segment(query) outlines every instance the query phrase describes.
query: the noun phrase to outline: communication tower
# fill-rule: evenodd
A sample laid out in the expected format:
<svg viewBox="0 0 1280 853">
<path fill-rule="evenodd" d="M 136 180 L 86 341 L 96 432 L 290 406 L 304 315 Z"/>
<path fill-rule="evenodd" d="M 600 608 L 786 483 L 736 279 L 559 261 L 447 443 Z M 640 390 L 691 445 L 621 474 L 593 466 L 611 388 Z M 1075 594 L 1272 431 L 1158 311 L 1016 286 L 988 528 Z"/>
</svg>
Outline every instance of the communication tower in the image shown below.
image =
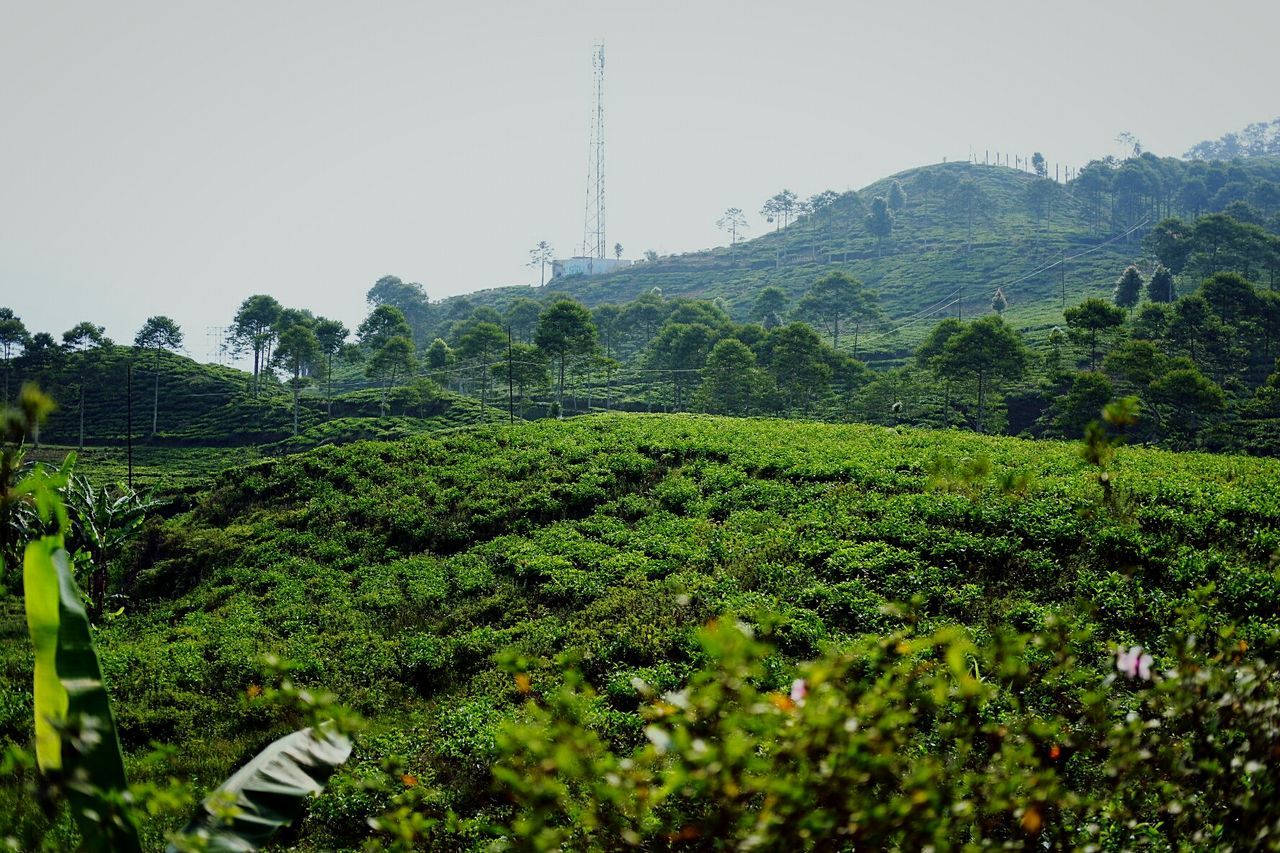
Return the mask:
<svg viewBox="0 0 1280 853">
<path fill-rule="evenodd" d="M 591 114 L 583 253 L 583 257 L 602 259 L 607 258 L 604 167 L 604 109 L 603 105 L 604 43 L 597 43 L 594 48 L 592 57 L 594 88 L 594 104 Z"/>
</svg>

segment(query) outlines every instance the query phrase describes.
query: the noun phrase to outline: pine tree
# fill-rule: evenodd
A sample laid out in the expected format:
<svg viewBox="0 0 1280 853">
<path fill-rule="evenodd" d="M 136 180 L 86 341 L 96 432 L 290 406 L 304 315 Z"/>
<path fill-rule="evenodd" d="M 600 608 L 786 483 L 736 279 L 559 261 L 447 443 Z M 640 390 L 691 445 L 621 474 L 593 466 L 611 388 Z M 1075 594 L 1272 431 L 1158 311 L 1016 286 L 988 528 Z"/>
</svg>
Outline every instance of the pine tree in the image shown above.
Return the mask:
<svg viewBox="0 0 1280 853">
<path fill-rule="evenodd" d="M 1140 272 L 1135 266 L 1129 265 L 1122 274 L 1116 284 L 1113 300 L 1118 307 L 1131 309 L 1137 305 L 1140 299 L 1144 283 Z"/>
</svg>

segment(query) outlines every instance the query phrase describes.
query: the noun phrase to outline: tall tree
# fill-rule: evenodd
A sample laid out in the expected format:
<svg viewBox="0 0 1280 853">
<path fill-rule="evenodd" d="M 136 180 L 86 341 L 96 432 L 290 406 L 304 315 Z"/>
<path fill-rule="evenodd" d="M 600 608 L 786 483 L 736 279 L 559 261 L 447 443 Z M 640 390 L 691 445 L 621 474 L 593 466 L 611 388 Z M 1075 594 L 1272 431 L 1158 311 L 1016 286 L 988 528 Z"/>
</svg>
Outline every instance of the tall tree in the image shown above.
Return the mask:
<svg viewBox="0 0 1280 853">
<path fill-rule="evenodd" d="M 255 395 L 259 392 L 261 371 L 267 366 L 266 358 L 276 334 L 276 324 L 283 310 L 279 302 L 271 296 L 259 294 L 248 297 L 242 302 L 233 320 L 230 333 L 230 339 L 236 352 L 252 351 L 253 355 L 252 390 Z"/>
<path fill-rule="evenodd" d="M 1041 178 L 1047 178 L 1047 161 L 1041 152 L 1037 151 L 1032 154 L 1031 163 L 1034 171 L 1037 176 Z"/>
<path fill-rule="evenodd" d="M 956 185 L 951 195 L 951 202 L 954 209 L 964 215 L 967 225 L 967 245 L 972 245 L 974 219 L 982 213 L 989 203 L 986 194 L 978 184 L 970 178 L 965 178 Z"/>
<path fill-rule="evenodd" d="M 323 360 L 326 389 L 326 416 L 332 418 L 332 379 L 334 358 L 343 353 L 350 331 L 341 321 L 324 318 L 317 318 L 314 328 L 314 333 Z"/>
<path fill-rule="evenodd" d="M 623 246 L 620 242 L 616 242 L 613 247 L 614 249 L 615 259 L 620 259 L 623 252 Z"/>
<path fill-rule="evenodd" d="M 505 322 L 511 330 L 513 335 L 518 341 L 526 343 L 530 342 L 538 320 L 542 307 L 538 301 L 525 297 L 517 297 L 508 305 L 504 315 Z"/>
<path fill-rule="evenodd" d="M 357 329 L 357 336 L 360 343 L 368 352 L 373 353 L 381 349 L 387 342 L 396 337 L 412 338 L 412 331 L 400 309 L 386 303 L 377 305 Z"/>
<path fill-rule="evenodd" d="M 289 383 L 293 396 L 294 410 L 293 433 L 296 437 L 299 431 L 300 394 L 308 381 L 306 374 L 322 355 L 321 347 L 316 334 L 310 326 L 302 323 L 295 323 L 281 333 L 272 358 L 273 365 L 282 368 L 292 375 Z"/>
<path fill-rule="evenodd" d="M 736 246 L 739 240 L 739 232 L 747 228 L 747 220 L 741 209 L 736 207 L 731 207 L 726 210 L 716 223 L 717 227 L 730 233 L 731 241 L 731 247 Z"/>
<path fill-rule="evenodd" d="M 870 212 L 865 216 L 864 221 L 867 231 L 877 238 L 877 256 L 881 255 L 884 240 L 891 236 L 894 222 L 893 213 L 885 197 L 877 196 L 872 200 Z"/>
<path fill-rule="evenodd" d="M 790 300 L 786 292 L 777 286 L 770 285 L 762 289 L 757 295 L 749 312 L 749 319 L 762 325 L 767 329 L 773 329 L 780 325 L 788 310 Z"/>
<path fill-rule="evenodd" d="M 422 285 L 415 282 L 405 282 L 396 276 L 388 275 L 379 279 L 366 294 L 366 303 L 372 307 L 387 305 L 398 309 L 411 329 L 415 341 L 422 341 L 428 332 L 432 317 L 432 308 L 427 295 Z"/>
<path fill-rule="evenodd" d="M 702 371 L 702 385 L 697 394 L 700 409 L 717 414 L 746 415 L 750 410 L 754 391 L 760 383 L 756 367 L 756 356 L 746 344 L 736 338 L 726 338 L 719 341 L 711 348 Z"/>
<path fill-rule="evenodd" d="M 890 211 L 896 216 L 900 214 L 905 210 L 907 203 L 907 196 L 900 182 L 894 179 L 891 183 L 886 200 Z"/>
<path fill-rule="evenodd" d="M 964 329 L 964 322 L 951 316 L 941 321 L 929 334 L 916 352 L 917 363 L 925 367 L 944 380 L 944 394 L 942 415 L 944 422 L 950 423 L 952 378 L 950 374 L 942 369 L 942 357 L 946 351 L 946 346 L 949 340 Z"/>
<path fill-rule="evenodd" d="M 180 349 L 183 343 L 183 333 L 175 320 L 163 315 L 157 315 L 147 319 L 135 337 L 134 345 L 142 349 L 152 351 L 153 393 L 153 417 L 150 436 L 155 438 L 158 427 L 158 405 L 160 381 L 160 352 Z"/>
<path fill-rule="evenodd" d="M 566 366 L 570 358 L 591 353 L 596 347 L 597 332 L 588 310 L 580 304 L 571 300 L 558 300 L 546 308 L 540 316 L 534 339 L 535 345 L 558 364 L 557 402 L 563 411 L 563 400 Z"/>
<path fill-rule="evenodd" d="M 1087 346 L 1090 354 L 1089 369 L 1096 370 L 1099 362 L 1100 345 L 1108 335 L 1118 330 L 1123 324 L 1125 317 L 1125 310 L 1098 298 L 1089 298 L 1079 305 L 1065 310 L 1064 316 L 1070 330 L 1069 334 L 1078 343 Z"/>
<path fill-rule="evenodd" d="M 835 271 L 827 274 L 814 283 L 797 305 L 796 313 L 799 317 L 823 328 L 831 335 L 832 347 L 838 349 L 842 324 L 852 324 L 855 329 L 855 354 L 857 346 L 856 336 L 863 324 L 880 316 L 875 293 L 867 290 L 859 280 L 842 271 Z"/>
<path fill-rule="evenodd" d="M 380 415 L 386 416 L 389 389 L 396 384 L 399 378 L 412 372 L 416 365 L 414 344 L 410 337 L 397 334 L 382 341 L 369 359 L 365 372 L 369 377 L 379 380 L 381 384 Z"/>
<path fill-rule="evenodd" d="M 948 339 L 938 363 L 939 372 L 953 380 L 971 378 L 976 381 L 978 402 L 976 430 L 981 433 L 985 428 L 987 393 L 995 383 L 1001 380 L 1017 380 L 1025 373 L 1029 360 L 1029 354 L 1019 333 L 997 316 L 987 316 L 972 322 Z"/>
<path fill-rule="evenodd" d="M 992 309 L 998 315 L 1002 315 L 1004 311 L 1008 309 L 1008 299 L 1004 294 L 1002 288 L 998 287 L 991 297 L 991 305 Z"/>
<path fill-rule="evenodd" d="M 546 240 L 540 240 L 529 253 L 530 257 L 528 266 L 540 269 L 540 287 L 546 285 L 546 266 L 554 260 L 554 251 Z"/>
<path fill-rule="evenodd" d="M 71 356 L 78 378 L 78 391 L 79 429 L 78 448 L 83 451 L 84 443 L 85 417 L 85 389 L 87 382 L 89 369 L 95 356 L 113 344 L 105 335 L 105 327 L 86 322 L 81 322 L 63 334 L 62 349 Z"/>
<path fill-rule="evenodd" d="M 644 362 L 649 368 L 666 372 L 673 389 L 673 406 L 676 411 L 681 410 L 684 403 L 684 391 L 688 386 L 696 383 L 712 343 L 713 333 L 710 328 L 700 323 L 677 323 L 667 322 L 650 344 Z"/>
<path fill-rule="evenodd" d="M 814 398 L 827 392 L 833 373 L 822 341 L 812 328 L 802 323 L 792 323 L 771 331 L 761 346 L 766 355 L 767 367 L 786 406 L 807 411 Z"/>
<path fill-rule="evenodd" d="M 458 341 L 457 352 L 459 357 L 473 362 L 479 378 L 482 414 L 486 414 L 491 366 L 506 353 L 508 341 L 507 335 L 498 325 L 487 322 L 481 322 L 469 329 Z"/>
<path fill-rule="evenodd" d="M 1147 294 L 1149 302 L 1158 303 L 1172 303 L 1175 297 L 1173 273 L 1162 264 L 1157 264 L 1147 284 Z"/>
<path fill-rule="evenodd" d="M 1139 303 L 1144 286 L 1144 282 L 1140 272 L 1135 265 L 1129 265 L 1117 281 L 1114 292 L 1113 299 L 1116 306 L 1130 311 Z"/>
<path fill-rule="evenodd" d="M 762 207 L 761 214 L 767 222 L 776 224 L 776 230 L 786 227 L 795 214 L 798 204 L 798 198 L 795 193 L 788 189 L 784 189 L 767 200 Z"/>
<path fill-rule="evenodd" d="M 27 329 L 19 317 L 8 307 L 0 307 L 0 354 L 3 358 L 5 374 L 4 379 L 4 405 L 9 404 L 10 384 L 10 377 L 13 359 L 19 350 L 25 347 L 30 338 Z"/>
</svg>

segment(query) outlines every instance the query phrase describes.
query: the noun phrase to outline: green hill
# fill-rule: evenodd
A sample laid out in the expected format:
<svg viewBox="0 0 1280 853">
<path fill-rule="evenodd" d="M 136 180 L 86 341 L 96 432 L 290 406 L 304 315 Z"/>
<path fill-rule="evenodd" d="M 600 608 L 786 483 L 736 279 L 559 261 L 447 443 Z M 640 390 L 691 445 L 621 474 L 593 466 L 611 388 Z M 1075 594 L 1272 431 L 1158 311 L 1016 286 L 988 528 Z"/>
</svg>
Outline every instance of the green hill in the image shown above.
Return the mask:
<svg viewBox="0 0 1280 853">
<path fill-rule="evenodd" d="M 511 287 L 480 291 L 443 302 L 444 314 L 458 298 L 501 308 L 517 296 L 539 297 L 544 291 L 562 292 L 589 305 L 626 302 L 656 287 L 665 295 L 723 299 L 735 319 L 743 322 L 758 291 L 771 284 L 782 288 L 795 300 L 827 269 L 845 269 L 879 291 L 895 332 L 868 341 L 871 351 L 900 351 L 919 342 L 935 322 L 948 314 L 970 316 L 989 312 L 991 295 L 1000 287 L 1010 303 L 1005 317 L 1022 328 L 1043 328 L 1062 323 L 1061 309 L 1090 296 L 1109 296 L 1120 272 L 1130 263 L 1144 263 L 1141 235 L 1164 216 L 1205 211 L 1271 195 L 1253 193 L 1260 187 L 1271 189 L 1280 175 L 1280 158 L 1262 157 L 1235 163 L 1194 164 L 1144 155 L 1121 164 L 1097 166 L 1089 177 L 1061 185 L 1009 167 L 959 163 L 936 164 L 908 170 L 842 196 L 815 214 L 798 216 L 787 225 L 729 247 L 667 257 L 603 276 L 556 278 L 543 288 Z M 905 191 L 906 202 L 883 245 L 869 232 L 864 218 L 875 196 L 887 196 L 894 181 Z M 970 181 L 979 198 L 971 221 L 956 188 Z M 1184 192 L 1185 186 L 1207 184 L 1210 195 L 1202 203 Z M 1275 215 L 1273 199 L 1252 212 L 1259 217 Z M 1047 201 L 1034 201 L 1036 191 L 1047 194 Z"/>
<path fill-rule="evenodd" d="M 11 384 L 34 380 L 59 404 L 41 431 L 41 442 L 57 446 L 76 446 L 80 436 L 80 387 L 84 388 L 83 428 L 85 445 L 124 445 L 131 401 L 134 442 L 159 447 L 227 447 L 253 444 L 270 445 L 276 450 L 363 439 L 401 437 L 413 433 L 480 423 L 483 419 L 478 400 L 441 389 L 428 381 L 390 390 L 387 413 L 396 425 L 381 420 L 381 392 L 371 382 L 354 377 L 336 383 L 331 405 L 317 385 L 310 386 L 301 397 L 299 436 L 293 437 L 293 396 L 285 385 L 269 377 L 256 395 L 251 390 L 251 375 L 232 367 L 198 362 L 183 355 L 167 352 L 140 355 L 130 348 L 115 346 L 84 357 L 83 363 L 64 355 L 55 362 L 31 367 L 18 358 Z M 155 436 L 150 435 L 158 374 L 158 405 Z M 132 395 L 128 394 L 128 363 L 133 362 Z"/>
<path fill-rule="evenodd" d="M 372 720 L 349 763 L 314 806 L 297 842 L 301 849 L 351 848 L 403 785 L 386 786 L 381 761 L 397 755 L 396 772 L 430 790 L 429 809 L 501 821 L 510 808 L 489 775 L 497 728 L 520 713 L 524 699 L 495 661 L 503 649 L 515 649 L 537 690 L 557 683 L 557 655 L 572 655 L 600 695 L 587 719 L 611 743 L 642 740 L 634 678 L 661 690 L 677 689 L 701 660 L 692 634 L 717 614 L 773 612 L 779 656 L 768 668 L 764 687 L 790 684 L 795 662 L 901 623 L 885 603 L 918 598 L 927 625 L 960 623 L 983 635 L 1005 625 L 1032 629 L 1063 613 L 1087 620 L 1096 632 L 1086 666 L 1110 666 L 1105 644 L 1139 642 L 1163 655 L 1178 611 L 1198 585 L 1218 585 L 1209 619 L 1240 619 L 1247 642 L 1274 626 L 1280 586 L 1266 562 L 1280 543 L 1280 462 L 1122 448 L 1110 479 L 1124 509 L 1105 508 L 1095 475 L 1072 444 L 879 427 L 685 416 L 609 415 L 330 447 L 227 471 L 180 516 L 155 523 L 118 575 L 127 612 L 99 626 L 99 648 L 136 779 L 160 778 L 141 757 L 154 739 L 177 747 L 163 772 L 187 773 L 203 787 L 292 724 L 249 700 L 264 682 L 259 660 L 267 652 L 295 662 L 290 676 L 303 685 L 326 687 Z M 25 742 L 30 727 L 29 662 L 18 629 L 4 631 L 0 740 Z M 484 839 L 454 835 L 441 824 L 436 849 L 479 849 Z M 25 793 L 0 787 L 0 814 Z M 148 833 L 176 827 L 177 815 L 158 818 Z M 1068 782 L 1088 786 L 1088 772 Z"/>
</svg>

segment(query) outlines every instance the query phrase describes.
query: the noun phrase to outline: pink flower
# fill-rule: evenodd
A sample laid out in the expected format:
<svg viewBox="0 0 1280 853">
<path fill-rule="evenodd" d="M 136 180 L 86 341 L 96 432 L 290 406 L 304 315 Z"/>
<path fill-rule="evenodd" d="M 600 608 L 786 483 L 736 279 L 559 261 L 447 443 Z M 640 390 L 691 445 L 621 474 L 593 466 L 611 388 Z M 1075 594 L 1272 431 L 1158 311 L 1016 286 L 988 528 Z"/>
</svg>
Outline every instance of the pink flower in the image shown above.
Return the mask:
<svg viewBox="0 0 1280 853">
<path fill-rule="evenodd" d="M 1143 680 L 1150 680 L 1151 674 L 1151 667 L 1154 661 L 1151 655 L 1146 653 L 1140 645 L 1135 645 L 1126 650 L 1120 648 L 1117 652 L 1116 669 L 1130 679 L 1139 678 Z"/>
<path fill-rule="evenodd" d="M 795 679 L 791 687 L 790 694 L 790 700 L 798 706 L 803 705 L 807 692 L 807 685 L 805 679 Z"/>
</svg>

